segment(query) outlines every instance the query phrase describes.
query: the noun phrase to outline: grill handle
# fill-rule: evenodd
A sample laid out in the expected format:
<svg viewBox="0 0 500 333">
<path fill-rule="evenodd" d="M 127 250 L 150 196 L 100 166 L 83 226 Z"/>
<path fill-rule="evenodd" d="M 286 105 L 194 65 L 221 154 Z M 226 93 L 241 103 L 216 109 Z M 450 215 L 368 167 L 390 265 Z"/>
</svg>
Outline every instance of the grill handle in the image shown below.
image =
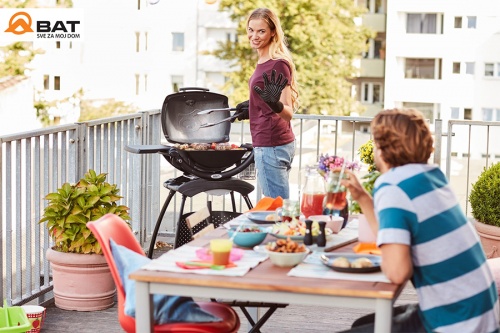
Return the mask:
<svg viewBox="0 0 500 333">
<path fill-rule="evenodd" d="M 183 88 L 179 88 L 180 93 L 181 92 L 185 92 L 189 90 L 202 91 L 207 92 L 210 90 L 206 88 L 196 87 L 181 87 Z"/>
</svg>

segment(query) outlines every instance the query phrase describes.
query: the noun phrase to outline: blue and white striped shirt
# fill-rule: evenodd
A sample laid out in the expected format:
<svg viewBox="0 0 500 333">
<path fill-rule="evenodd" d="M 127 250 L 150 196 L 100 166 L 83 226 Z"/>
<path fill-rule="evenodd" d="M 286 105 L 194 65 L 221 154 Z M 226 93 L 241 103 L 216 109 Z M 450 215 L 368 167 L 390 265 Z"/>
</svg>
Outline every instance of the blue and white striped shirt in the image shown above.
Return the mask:
<svg viewBox="0 0 500 333">
<path fill-rule="evenodd" d="M 410 164 L 393 168 L 379 177 L 376 182 L 374 192 L 374 203 L 379 225 L 377 244 L 404 244 L 410 246 L 413 265 L 412 282 L 417 291 L 421 314 L 428 332 L 499 332 L 499 307 L 497 289 L 476 232 L 464 214 L 445 176 L 437 166 L 422 164 Z"/>
</svg>

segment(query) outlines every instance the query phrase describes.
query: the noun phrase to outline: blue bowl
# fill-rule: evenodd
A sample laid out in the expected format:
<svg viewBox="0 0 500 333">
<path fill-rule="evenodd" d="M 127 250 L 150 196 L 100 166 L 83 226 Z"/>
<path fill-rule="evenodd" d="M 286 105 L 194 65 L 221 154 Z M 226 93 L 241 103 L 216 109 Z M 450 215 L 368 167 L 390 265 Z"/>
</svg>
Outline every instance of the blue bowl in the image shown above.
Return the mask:
<svg viewBox="0 0 500 333">
<path fill-rule="evenodd" d="M 267 232 L 266 228 L 255 226 L 249 226 L 249 228 L 259 229 L 261 232 L 244 232 L 246 226 L 243 226 L 241 230 L 238 232 L 232 242 L 240 247 L 251 248 L 262 243 L 266 237 L 268 232 Z M 228 232 L 229 237 L 231 238 L 237 228 L 235 227 L 229 229 Z"/>
</svg>

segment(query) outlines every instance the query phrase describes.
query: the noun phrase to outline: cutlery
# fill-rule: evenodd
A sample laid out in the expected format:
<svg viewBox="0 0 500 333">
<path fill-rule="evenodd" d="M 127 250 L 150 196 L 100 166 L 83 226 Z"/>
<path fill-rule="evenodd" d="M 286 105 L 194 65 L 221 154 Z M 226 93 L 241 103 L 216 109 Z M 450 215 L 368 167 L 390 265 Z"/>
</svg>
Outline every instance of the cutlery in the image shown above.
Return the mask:
<svg viewBox="0 0 500 333">
<path fill-rule="evenodd" d="M 226 266 L 224 265 L 217 265 L 210 263 L 204 262 L 188 261 L 183 263 L 188 266 L 194 266 L 205 267 L 216 270 L 222 270 L 226 268 Z"/>
</svg>

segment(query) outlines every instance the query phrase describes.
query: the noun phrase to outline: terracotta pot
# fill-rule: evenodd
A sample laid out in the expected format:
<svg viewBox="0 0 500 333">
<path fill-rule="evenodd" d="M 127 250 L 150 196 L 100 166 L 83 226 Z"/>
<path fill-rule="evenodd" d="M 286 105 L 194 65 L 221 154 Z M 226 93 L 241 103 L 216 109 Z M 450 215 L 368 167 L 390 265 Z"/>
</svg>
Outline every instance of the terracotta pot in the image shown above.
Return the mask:
<svg viewBox="0 0 500 333">
<path fill-rule="evenodd" d="M 116 292 L 116 288 L 108 265 L 103 255 L 93 254 L 80 254 L 59 252 L 52 249 L 47 249 L 47 258 L 51 264 L 53 280 L 53 288 L 55 303 L 57 307 L 67 310 L 86 311 L 93 311 L 106 309 L 113 306 Z"/>
<path fill-rule="evenodd" d="M 479 236 L 481 241 L 482 246 L 487 258 L 494 258 L 500 256 L 500 227 L 489 225 L 478 221 L 474 221 L 474 225 Z"/>
</svg>

